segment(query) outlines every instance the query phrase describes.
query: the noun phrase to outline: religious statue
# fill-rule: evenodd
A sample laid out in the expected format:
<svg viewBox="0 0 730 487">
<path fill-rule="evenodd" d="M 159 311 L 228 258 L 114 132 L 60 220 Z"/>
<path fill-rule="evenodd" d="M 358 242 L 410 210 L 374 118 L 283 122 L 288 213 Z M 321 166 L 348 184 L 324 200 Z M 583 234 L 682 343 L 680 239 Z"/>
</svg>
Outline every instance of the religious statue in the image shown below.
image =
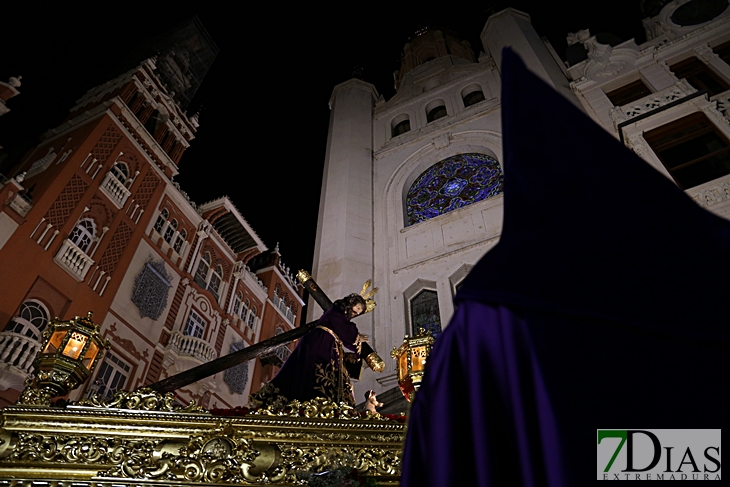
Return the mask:
<svg viewBox="0 0 730 487">
<path fill-rule="evenodd" d="M 343 402 L 351 406 L 355 406 L 355 399 L 351 383 L 351 377 L 345 362 L 349 361 L 356 362 L 360 357 L 345 353 L 344 348 L 362 354 L 362 345 L 368 341 L 368 337 L 359 333 L 357 326 L 351 320 L 367 310 L 366 300 L 361 295 L 353 293 L 335 302 L 320 318 L 316 327 L 300 339 L 296 347 L 277 375 L 260 390 L 250 396 L 250 404 L 258 407 L 271 405 L 282 406 L 293 400 L 307 401 L 318 397 L 323 397 L 337 403 Z"/>
</svg>

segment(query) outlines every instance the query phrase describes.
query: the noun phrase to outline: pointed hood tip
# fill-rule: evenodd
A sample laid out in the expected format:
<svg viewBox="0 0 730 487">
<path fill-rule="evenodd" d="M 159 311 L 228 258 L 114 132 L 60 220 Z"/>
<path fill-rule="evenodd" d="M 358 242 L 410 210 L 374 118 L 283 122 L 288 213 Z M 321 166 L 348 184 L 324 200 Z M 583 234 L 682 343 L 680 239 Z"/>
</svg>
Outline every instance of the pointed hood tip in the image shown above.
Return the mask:
<svg viewBox="0 0 730 487">
<path fill-rule="evenodd" d="M 478 262 L 458 292 L 457 299 L 470 299 L 591 316 L 610 320 L 646 324 L 687 332 L 690 323 L 718 319 L 727 285 L 720 276 L 730 272 L 730 262 L 717 252 L 729 247 L 730 223 L 697 206 L 682 190 L 628 149 L 528 69 L 520 57 L 510 48 L 502 49 L 502 121 L 504 156 L 504 221 L 499 243 Z M 707 258 L 717 266 L 718 273 L 707 273 Z M 693 302 L 715 303 L 696 311 Z M 666 302 L 682 303 L 673 309 L 667 308 Z M 704 282 L 701 290 L 693 283 Z"/>
</svg>

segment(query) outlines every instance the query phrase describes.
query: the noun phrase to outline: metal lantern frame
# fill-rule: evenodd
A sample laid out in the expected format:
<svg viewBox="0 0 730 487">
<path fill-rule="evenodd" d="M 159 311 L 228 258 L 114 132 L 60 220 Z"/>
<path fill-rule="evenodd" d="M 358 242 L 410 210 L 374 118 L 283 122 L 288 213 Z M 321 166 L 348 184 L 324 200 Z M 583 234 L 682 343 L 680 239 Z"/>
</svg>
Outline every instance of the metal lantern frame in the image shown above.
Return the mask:
<svg viewBox="0 0 730 487">
<path fill-rule="evenodd" d="M 18 402 L 24 404 L 48 405 L 53 397 L 65 395 L 82 384 L 91 376 L 104 353 L 110 346 L 109 341 L 103 338 L 99 331 L 99 325 L 92 321 L 93 312 L 89 312 L 85 317 L 77 316 L 67 321 L 61 321 L 57 318 L 52 319 L 43 333 L 44 342 L 33 363 L 35 380 L 28 383 Z"/>
<path fill-rule="evenodd" d="M 398 383 L 402 393 L 409 402 L 412 402 L 416 391 L 422 382 L 427 358 L 430 354 L 434 342 L 434 338 L 429 331 L 419 328 L 418 334 L 412 337 L 405 335 L 403 344 L 397 348 L 394 347 L 391 355 L 396 361 L 396 367 L 398 374 Z"/>
</svg>

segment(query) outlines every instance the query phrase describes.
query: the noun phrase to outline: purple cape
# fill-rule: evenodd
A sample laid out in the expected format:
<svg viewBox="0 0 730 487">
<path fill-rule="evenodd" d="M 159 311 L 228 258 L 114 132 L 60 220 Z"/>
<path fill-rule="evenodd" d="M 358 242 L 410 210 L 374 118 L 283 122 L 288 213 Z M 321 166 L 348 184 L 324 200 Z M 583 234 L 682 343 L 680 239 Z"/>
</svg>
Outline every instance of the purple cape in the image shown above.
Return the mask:
<svg viewBox="0 0 730 487">
<path fill-rule="evenodd" d="M 338 397 L 354 406 L 350 379 L 344 367 L 340 368 L 341 360 L 345 360 L 343 347 L 355 351 L 355 342 L 359 333 L 356 325 L 336 306 L 332 306 L 318 319 L 318 326 L 299 339 L 297 345 L 276 376 L 257 393 L 252 394 L 253 401 L 266 405 L 277 401 L 279 396 L 285 396 L 278 402 L 286 402 L 294 400 L 304 401 L 322 397 L 338 402 Z M 343 346 L 338 346 L 335 334 Z M 272 390 L 271 386 L 277 387 L 278 391 Z"/>
<path fill-rule="evenodd" d="M 402 486 L 585 486 L 597 477 L 596 429 L 721 428 L 727 421 L 728 402 L 721 370 L 728 370 L 728 327 L 730 223 L 700 208 L 676 186 L 627 149 L 529 71 L 511 49 L 504 50 L 502 68 L 502 119 L 504 135 L 504 225 L 499 244 L 482 258 L 464 282 L 456 298 L 456 314 L 437 341 L 427 363 L 424 381 L 411 408 L 403 462 Z"/>
</svg>

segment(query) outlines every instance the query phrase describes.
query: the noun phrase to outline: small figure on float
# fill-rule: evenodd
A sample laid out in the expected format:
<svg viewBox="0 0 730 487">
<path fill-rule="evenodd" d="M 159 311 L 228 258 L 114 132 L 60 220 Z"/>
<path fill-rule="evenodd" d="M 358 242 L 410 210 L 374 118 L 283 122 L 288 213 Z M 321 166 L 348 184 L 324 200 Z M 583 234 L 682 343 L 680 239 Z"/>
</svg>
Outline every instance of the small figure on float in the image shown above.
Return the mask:
<svg viewBox="0 0 730 487">
<path fill-rule="evenodd" d="M 366 299 L 361 295 L 354 293 L 336 301 L 320 318 L 316 327 L 301 338 L 277 375 L 257 392 L 250 395 L 249 400 L 250 406 L 279 408 L 294 400 L 305 401 L 322 397 L 334 402 L 355 406 L 355 398 L 351 382 L 351 372 L 359 374 L 363 359 L 374 370 L 380 372 L 385 367 L 381 361 L 367 344 L 369 340 L 367 336 L 359 333 L 357 325 L 350 320 L 370 310 Z M 345 348 L 353 352 L 345 353 Z"/>
<path fill-rule="evenodd" d="M 382 407 L 385 403 L 378 402 L 376 394 L 373 390 L 369 390 L 365 393 L 365 397 L 366 401 L 365 404 L 365 408 L 368 413 L 375 414 L 379 414 L 376 409 L 376 407 Z"/>
</svg>

